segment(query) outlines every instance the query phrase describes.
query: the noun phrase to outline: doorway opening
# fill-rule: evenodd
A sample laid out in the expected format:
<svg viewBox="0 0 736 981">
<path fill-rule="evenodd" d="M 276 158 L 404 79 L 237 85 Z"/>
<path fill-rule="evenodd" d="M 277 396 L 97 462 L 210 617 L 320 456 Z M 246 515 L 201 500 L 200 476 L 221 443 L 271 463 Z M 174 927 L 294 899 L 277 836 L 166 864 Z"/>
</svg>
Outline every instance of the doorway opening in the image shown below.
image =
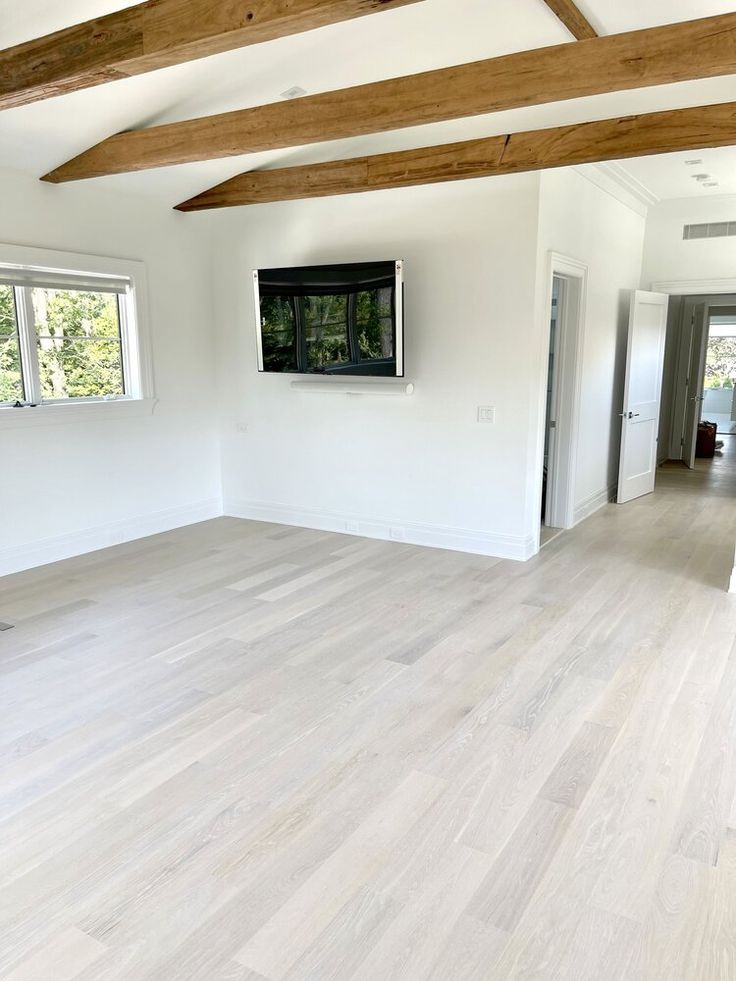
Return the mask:
<svg viewBox="0 0 736 981">
<path fill-rule="evenodd" d="M 555 474 L 554 462 L 555 458 L 557 429 L 557 409 L 559 401 L 559 375 L 560 363 L 559 354 L 561 325 L 560 318 L 564 301 L 565 281 L 555 274 L 552 281 L 552 290 L 547 370 L 546 405 L 544 435 L 543 475 L 541 513 L 541 543 L 545 544 L 564 530 L 554 524 L 555 518 L 552 507 L 553 493 L 553 481 Z"/>
<path fill-rule="evenodd" d="M 670 395 L 663 403 L 663 424 L 660 430 L 660 461 L 678 461 L 692 471 L 698 460 L 716 460 L 723 454 L 724 442 L 733 439 L 736 434 L 736 295 L 731 294 L 672 296 L 673 307 L 668 328 L 668 353 L 664 373 L 664 388 Z"/>
<path fill-rule="evenodd" d="M 732 307 L 718 307 L 710 310 L 703 385 L 702 419 L 714 423 L 718 437 L 733 436 L 736 432 L 736 306 Z"/>
<path fill-rule="evenodd" d="M 543 397 L 540 440 L 541 460 L 541 490 L 538 515 L 539 529 L 539 546 L 543 545 L 574 525 L 574 500 L 577 438 L 581 381 L 580 374 L 587 267 L 575 260 L 553 253 L 550 257 L 546 358 L 544 362 Z"/>
</svg>

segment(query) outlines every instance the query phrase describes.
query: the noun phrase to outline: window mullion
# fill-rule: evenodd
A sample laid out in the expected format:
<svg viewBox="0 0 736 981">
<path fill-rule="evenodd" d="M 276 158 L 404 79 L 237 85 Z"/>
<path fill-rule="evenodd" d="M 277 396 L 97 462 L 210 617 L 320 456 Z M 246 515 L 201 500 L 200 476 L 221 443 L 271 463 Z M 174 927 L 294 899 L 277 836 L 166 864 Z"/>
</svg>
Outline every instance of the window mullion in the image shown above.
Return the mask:
<svg viewBox="0 0 736 981">
<path fill-rule="evenodd" d="M 359 363 L 361 359 L 358 327 L 357 320 L 357 294 L 352 292 L 348 294 L 347 303 L 347 323 L 349 350 L 350 361 L 355 364 Z"/>
<path fill-rule="evenodd" d="M 133 340 L 129 318 L 128 295 L 118 295 L 117 300 L 118 326 L 119 338 L 121 346 L 121 364 L 123 376 L 123 393 L 127 396 L 134 395 L 139 397 L 141 387 L 140 380 L 136 377 L 135 366 L 137 359 L 131 349 Z"/>
<path fill-rule="evenodd" d="M 27 287 L 15 287 L 16 305 L 25 397 L 27 402 L 34 404 L 40 403 L 42 399 L 35 321 L 32 300 L 31 289 Z"/>
</svg>

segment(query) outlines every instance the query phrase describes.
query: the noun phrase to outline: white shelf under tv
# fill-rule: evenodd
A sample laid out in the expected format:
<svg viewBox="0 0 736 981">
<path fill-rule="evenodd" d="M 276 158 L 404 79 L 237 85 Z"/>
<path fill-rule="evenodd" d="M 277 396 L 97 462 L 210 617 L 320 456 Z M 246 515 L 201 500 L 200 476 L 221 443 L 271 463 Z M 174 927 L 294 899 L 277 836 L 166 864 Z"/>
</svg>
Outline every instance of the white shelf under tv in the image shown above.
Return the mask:
<svg viewBox="0 0 736 981">
<path fill-rule="evenodd" d="M 414 391 L 414 384 L 401 379 L 367 380 L 359 379 L 353 380 L 337 379 L 319 378 L 292 380 L 290 384 L 292 389 L 303 392 L 336 394 L 362 396 L 411 396 Z"/>
</svg>

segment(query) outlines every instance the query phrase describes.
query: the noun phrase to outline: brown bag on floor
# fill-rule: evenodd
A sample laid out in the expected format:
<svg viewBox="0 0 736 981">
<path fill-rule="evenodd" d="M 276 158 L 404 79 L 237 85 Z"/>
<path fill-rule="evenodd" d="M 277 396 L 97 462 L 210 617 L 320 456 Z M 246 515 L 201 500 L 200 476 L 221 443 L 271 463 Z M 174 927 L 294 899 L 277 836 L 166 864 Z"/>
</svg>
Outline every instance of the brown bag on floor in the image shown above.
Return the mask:
<svg viewBox="0 0 736 981">
<path fill-rule="evenodd" d="M 696 446 L 696 457 L 703 458 L 713 458 L 715 453 L 715 449 L 717 429 L 717 424 L 705 421 L 699 424 L 698 428 Z"/>
</svg>

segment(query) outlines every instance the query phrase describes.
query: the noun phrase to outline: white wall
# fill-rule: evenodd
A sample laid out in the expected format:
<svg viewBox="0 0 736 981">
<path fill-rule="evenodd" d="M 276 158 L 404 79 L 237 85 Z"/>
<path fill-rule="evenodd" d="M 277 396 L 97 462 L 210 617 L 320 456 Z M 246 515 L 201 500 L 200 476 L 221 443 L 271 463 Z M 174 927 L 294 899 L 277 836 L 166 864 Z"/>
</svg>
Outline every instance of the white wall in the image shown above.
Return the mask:
<svg viewBox="0 0 736 981">
<path fill-rule="evenodd" d="M 0 483 L 0 574 L 212 516 L 219 511 L 220 485 L 214 373 L 214 348 L 206 245 L 186 218 L 140 198 L 114 196 L 90 186 L 50 187 L 23 175 L 0 173 L 0 242 L 145 261 L 147 267 L 156 394 L 160 400 L 153 415 L 124 419 L 103 419 L 45 426 L 9 428 L 0 422 L 0 458 L 4 478 Z"/>
<path fill-rule="evenodd" d="M 533 355 L 538 176 L 518 176 L 261 206 L 219 214 L 216 219 L 214 263 L 218 318 L 219 370 L 223 389 L 222 420 L 223 487 L 226 513 L 343 530 L 350 524 L 366 535 L 403 537 L 410 541 L 520 558 L 528 555 L 533 544 L 525 517 L 527 437 L 530 425 L 529 378 Z M 401 258 L 406 261 L 406 374 L 417 390 L 408 398 L 353 397 L 293 392 L 289 376 L 257 375 L 251 270 L 259 267 L 356 260 Z M 478 405 L 496 406 L 496 425 L 477 423 Z"/>
<path fill-rule="evenodd" d="M 643 263 L 643 282 L 648 290 L 656 282 L 736 279 L 736 237 L 683 240 L 683 225 L 688 224 L 736 220 L 736 196 L 718 196 L 700 199 L 692 198 L 663 202 L 651 208 L 648 216 Z M 703 291 L 715 293 L 724 291 L 715 282 L 713 288 Z"/>
<path fill-rule="evenodd" d="M 568 169 L 543 172 L 541 182 L 539 238 L 538 313 L 540 339 L 535 349 L 546 359 L 545 345 L 549 329 L 549 311 L 545 308 L 550 250 L 584 263 L 588 268 L 587 298 L 582 357 L 580 415 L 574 502 L 576 522 L 609 500 L 617 481 L 620 438 L 620 418 L 623 390 L 630 291 L 639 288 L 646 218 L 645 208 L 599 173 L 586 176 L 578 170 Z M 542 446 L 530 440 L 536 460 L 542 456 Z M 538 375 L 546 370 L 544 360 L 537 369 Z M 529 521 L 537 518 L 531 511 Z"/>
</svg>

